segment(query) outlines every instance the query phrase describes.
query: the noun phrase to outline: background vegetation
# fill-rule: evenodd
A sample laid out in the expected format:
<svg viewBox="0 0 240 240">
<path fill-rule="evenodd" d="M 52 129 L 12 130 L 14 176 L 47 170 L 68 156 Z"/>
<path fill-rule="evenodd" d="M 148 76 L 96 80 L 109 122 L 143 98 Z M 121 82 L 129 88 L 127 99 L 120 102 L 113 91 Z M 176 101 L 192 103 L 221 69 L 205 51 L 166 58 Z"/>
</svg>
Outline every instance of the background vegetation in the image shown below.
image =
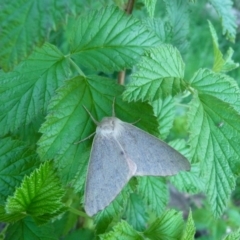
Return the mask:
<svg viewBox="0 0 240 240">
<path fill-rule="evenodd" d="M 224 0 L 195 1 L 179 0 L 158 0 L 128 1 L 123 0 L 81 1 L 27 0 L 11 1 L 3 0 L 0 4 L 0 149 L 0 220 L 2 228 L 1 237 L 7 239 L 119 239 L 240 239 L 239 187 L 240 159 L 240 114 L 239 65 L 240 55 L 239 40 L 240 6 L 238 1 Z M 73 143 L 90 135 L 96 127 L 82 106 L 86 106 L 98 121 L 105 116 L 111 116 L 111 105 L 115 96 L 117 117 L 127 122 L 134 122 L 139 119 L 137 126 L 163 139 L 187 157 L 191 163 L 191 170 L 168 178 L 147 176 L 132 179 L 114 201 L 105 209 L 92 218 L 85 215 L 83 207 L 84 186 L 92 139 L 77 145 Z M 125 9 L 134 1 L 133 11 Z M 121 79 L 125 82 L 124 86 L 118 83 Z M 126 70 L 126 76 L 120 78 Z"/>
</svg>

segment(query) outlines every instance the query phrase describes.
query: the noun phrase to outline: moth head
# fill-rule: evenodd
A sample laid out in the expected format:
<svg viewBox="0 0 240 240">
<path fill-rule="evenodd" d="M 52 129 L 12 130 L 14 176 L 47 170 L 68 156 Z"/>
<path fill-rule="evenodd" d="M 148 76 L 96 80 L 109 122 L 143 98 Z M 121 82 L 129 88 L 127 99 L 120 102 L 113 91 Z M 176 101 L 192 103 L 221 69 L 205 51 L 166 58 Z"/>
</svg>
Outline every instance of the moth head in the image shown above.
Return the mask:
<svg viewBox="0 0 240 240">
<path fill-rule="evenodd" d="M 102 120 L 98 125 L 96 131 L 97 134 L 101 134 L 106 136 L 107 135 L 114 135 L 116 136 L 121 130 L 121 120 L 115 117 L 106 117 L 102 119 Z"/>
</svg>

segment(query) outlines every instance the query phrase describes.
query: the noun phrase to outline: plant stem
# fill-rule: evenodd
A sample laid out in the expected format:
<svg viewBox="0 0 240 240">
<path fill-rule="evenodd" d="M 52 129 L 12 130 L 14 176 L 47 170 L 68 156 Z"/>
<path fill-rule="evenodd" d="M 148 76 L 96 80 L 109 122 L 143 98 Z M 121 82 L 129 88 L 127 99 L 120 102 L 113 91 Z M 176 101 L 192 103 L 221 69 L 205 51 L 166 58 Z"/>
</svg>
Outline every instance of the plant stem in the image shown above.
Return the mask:
<svg viewBox="0 0 240 240">
<path fill-rule="evenodd" d="M 80 216 L 87 218 L 90 218 L 87 214 L 74 208 L 70 207 L 69 206 L 68 210 L 73 213 Z"/>
<path fill-rule="evenodd" d="M 126 13 L 130 15 L 132 13 L 134 5 L 135 0 L 129 0 L 125 9 Z"/>
<path fill-rule="evenodd" d="M 118 73 L 118 84 L 123 85 L 124 85 L 125 79 L 125 70 L 121 71 Z"/>
<path fill-rule="evenodd" d="M 128 0 L 127 7 L 126 5 L 125 11 L 129 16 L 132 13 L 134 5 L 135 0 Z M 125 79 L 125 75 L 126 71 L 124 68 L 124 70 L 119 72 L 118 75 L 118 84 L 123 85 L 124 85 Z"/>
</svg>

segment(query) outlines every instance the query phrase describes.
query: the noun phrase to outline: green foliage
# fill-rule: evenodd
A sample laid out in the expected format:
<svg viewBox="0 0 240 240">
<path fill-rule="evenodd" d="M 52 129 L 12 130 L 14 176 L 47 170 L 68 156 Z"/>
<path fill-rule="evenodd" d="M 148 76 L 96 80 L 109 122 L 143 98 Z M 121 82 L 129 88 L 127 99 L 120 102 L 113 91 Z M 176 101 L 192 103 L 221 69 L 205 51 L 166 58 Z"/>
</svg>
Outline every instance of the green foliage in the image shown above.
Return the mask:
<svg viewBox="0 0 240 240">
<path fill-rule="evenodd" d="M 126 219 L 126 221 L 130 223 L 136 230 L 140 231 L 144 230 L 146 221 L 147 221 L 147 216 L 144 204 L 143 204 L 142 200 L 137 194 L 133 193 L 129 195 L 129 197 L 125 215 Z"/>
<path fill-rule="evenodd" d="M 143 0 L 144 3 L 146 7 L 150 17 L 153 18 L 154 16 L 155 7 L 157 0 Z"/>
<path fill-rule="evenodd" d="M 148 229 L 144 232 L 145 236 L 153 240 L 164 239 L 178 239 L 182 234 L 183 229 L 184 225 L 184 222 L 182 218 L 181 213 L 177 212 L 174 210 L 170 210 L 165 212 L 150 225 Z"/>
<path fill-rule="evenodd" d="M 91 69 L 109 72 L 116 70 L 121 70 L 125 68 L 128 68 L 135 64 L 144 51 L 144 49 L 157 44 L 158 39 L 155 35 L 151 33 L 142 25 L 140 21 L 132 17 L 127 17 L 125 14 L 114 7 L 103 8 L 101 11 L 96 11 L 88 12 L 87 15 L 82 16 L 71 26 L 72 30 L 70 43 L 71 47 L 70 51 L 73 58 L 82 65 Z"/>
<path fill-rule="evenodd" d="M 141 195 L 146 203 L 149 205 L 150 210 L 156 214 L 156 215 L 160 215 L 162 213 L 166 206 L 168 201 L 169 196 L 168 195 L 168 191 L 164 180 L 165 179 L 148 176 L 150 177 L 143 177 L 138 179 L 138 189 L 139 195 Z"/>
<path fill-rule="evenodd" d="M 30 215 L 34 217 L 39 221 L 46 221 L 59 214 L 61 209 L 63 205 L 61 201 L 64 192 L 60 187 L 60 182 L 53 170 L 52 164 L 46 162 L 33 172 L 31 175 L 24 178 L 20 187 L 16 189 L 13 196 L 8 197 L 5 208 L 6 212 L 6 216 L 12 216 L 16 214 L 22 215 L 23 214 Z"/>
<path fill-rule="evenodd" d="M 194 163 L 199 161 L 202 165 L 200 169 L 202 177 L 206 180 L 205 190 L 209 199 L 214 215 L 218 216 L 222 213 L 224 208 L 231 193 L 235 186 L 235 178 L 238 173 L 239 165 L 238 157 L 240 153 L 238 147 L 238 143 L 237 139 L 240 137 L 239 132 L 240 129 L 237 123 L 239 120 L 239 108 L 238 104 L 239 98 L 239 89 L 234 80 L 224 75 L 215 73 L 206 69 L 200 69 L 189 82 L 191 87 L 197 90 L 191 103 L 188 115 L 189 116 L 190 140 L 193 159 Z"/>
<path fill-rule="evenodd" d="M 103 240 L 109 240 L 114 239 L 121 240 L 119 239 L 134 240 L 141 240 L 144 238 L 142 237 L 141 237 L 140 233 L 139 233 L 130 226 L 127 222 L 124 221 L 120 222 L 112 229 L 114 230 L 106 234 L 102 235 L 100 235 L 100 239 Z"/>
<path fill-rule="evenodd" d="M 236 240 L 240 238 L 240 230 L 237 231 L 229 234 L 227 234 L 229 235 L 225 237 L 224 240 Z"/>
<path fill-rule="evenodd" d="M 182 0 L 153 0 L 135 1 L 132 14 L 126 14 L 124 10 L 130 1 L 125 0 L 85 1 L 39 1 L 35 0 L 5 1 L 1 2 L 0 25 L 1 32 L 0 47 L 0 199 L 0 221 L 8 224 L 1 234 L 7 239 L 77 239 L 81 238 L 88 239 L 159 239 L 193 239 L 196 231 L 208 232 L 204 239 L 239 239 L 239 207 L 230 202 L 234 188 L 239 191 L 236 180 L 240 173 L 240 151 L 239 147 L 240 131 L 240 89 L 234 77 L 238 74 L 240 54 L 233 42 L 239 43 L 236 19 L 232 13 L 233 0 L 188 1 Z M 92 140 L 88 137 L 97 130 L 95 125 L 84 107 L 88 110 L 96 121 L 100 122 L 102 118 L 113 114 L 113 104 L 116 117 L 130 123 L 164 140 L 188 158 L 191 163 L 191 170 L 167 177 L 141 176 L 132 178 L 117 197 L 104 209 L 90 219 L 84 212 L 84 191 Z M 187 206 L 181 207 L 180 199 L 175 207 L 178 211 L 170 208 L 172 184 L 178 190 Z M 125 71 L 126 85 L 122 86 L 118 82 Z"/>
<path fill-rule="evenodd" d="M 29 58 L 22 62 L 11 72 L 6 73 L 2 72 L 0 74 L 1 84 L 1 90 L 0 101 L 3 103 L 0 107 L 0 119 L 1 135 L 5 134 L 9 131 L 16 131 L 21 125 L 31 123 L 43 110 L 45 114 L 50 98 L 51 98 L 56 88 L 58 88 L 67 77 L 69 72 L 69 66 L 63 54 L 54 46 L 48 43 L 47 43 L 41 48 L 36 48 L 34 52 L 29 57 Z"/>
<path fill-rule="evenodd" d="M 127 88 L 123 95 L 123 98 L 129 101 L 146 100 L 152 101 L 161 98 L 163 99 L 169 95 L 175 96 L 180 90 L 180 82 L 184 75 L 184 64 L 181 58 L 181 56 L 177 49 L 170 45 L 161 45 L 160 47 L 149 50 L 146 55 L 141 62 L 137 65 L 138 71 L 131 75 L 132 80 L 127 86 Z"/>
<path fill-rule="evenodd" d="M 219 47 L 217 34 L 211 22 L 209 20 L 209 26 L 211 33 L 213 42 L 214 54 L 214 62 L 213 71 L 218 72 L 227 72 L 232 70 L 238 67 L 239 65 L 238 63 L 234 63 L 234 61 L 230 58 L 232 58 L 233 52 L 232 48 L 229 48 L 227 52 L 227 56 L 224 58 Z"/>
<path fill-rule="evenodd" d="M 194 238 L 195 233 L 195 229 L 194 222 L 192 217 L 192 213 L 190 210 L 186 226 L 185 227 L 183 234 L 181 238 L 181 240 L 193 240 Z"/>
<path fill-rule="evenodd" d="M 39 161 L 34 149 L 29 149 L 29 146 L 23 142 L 16 140 L 11 139 L 10 137 L 6 137 L 1 139 L 0 152 L 0 198 L 1 204 L 3 204 L 9 195 L 13 195 L 15 188 L 19 186 L 24 176 L 29 174 L 39 165 Z"/>
<path fill-rule="evenodd" d="M 232 8 L 233 2 L 230 0 L 226 0 L 222 1 L 218 0 L 210 0 L 210 2 L 213 6 L 217 12 L 220 18 L 221 18 L 223 30 L 222 30 L 224 35 L 225 33 L 227 37 L 230 41 L 234 41 L 235 40 L 237 24 L 235 19 L 234 14 L 230 13 L 234 10 Z"/>
<path fill-rule="evenodd" d="M 152 102 L 152 104 L 155 116 L 156 116 L 159 124 L 159 128 L 158 129 L 161 139 L 165 139 L 168 135 L 172 127 L 175 116 L 174 105 L 175 107 L 175 100 L 173 97 L 169 96 L 164 99 L 158 99 Z"/>
<path fill-rule="evenodd" d="M 58 239 L 51 224 L 46 224 L 42 226 L 37 226 L 34 222 L 30 217 L 28 217 L 23 220 L 19 221 L 18 222 L 14 224 L 9 226 L 6 235 L 6 240 L 24 239 L 28 239 L 37 240 L 39 239 L 44 240 L 56 240 Z"/>
<path fill-rule="evenodd" d="M 127 222 L 123 221 L 119 223 L 114 227 L 112 231 L 106 234 L 100 236 L 100 238 L 105 240 L 110 239 L 123 239 L 136 240 L 149 239 L 154 240 L 169 239 L 180 239 L 180 238 L 185 240 L 189 239 L 193 239 L 195 233 L 194 228 L 191 212 L 186 226 L 184 230 L 184 222 L 180 213 L 178 213 L 174 210 L 170 210 L 165 212 L 151 224 L 148 227 L 144 232 L 137 231 L 130 226 Z"/>
<path fill-rule="evenodd" d="M 166 9 L 169 21 L 171 28 L 171 43 L 178 48 L 180 52 L 185 52 L 187 49 L 188 45 L 188 41 L 187 37 L 189 32 L 189 5 L 187 1 L 183 0 L 175 0 L 171 1 L 165 0 L 164 1 L 166 5 Z"/>
<path fill-rule="evenodd" d="M 23 0 L 19 1 L 11 1 L 11 3 L 5 0 L 1 4 L 1 13 L 0 18 L 2 35 L 0 43 L 2 50 L 0 54 L 1 67 L 5 70 L 9 70 L 14 68 L 14 66 L 29 55 L 37 45 L 42 45 L 48 37 L 50 30 L 56 30 L 58 26 L 66 21 L 67 15 L 73 11 L 77 7 L 74 1 L 67 1 L 63 0 L 55 2 L 54 0 L 48 1 Z"/>
</svg>

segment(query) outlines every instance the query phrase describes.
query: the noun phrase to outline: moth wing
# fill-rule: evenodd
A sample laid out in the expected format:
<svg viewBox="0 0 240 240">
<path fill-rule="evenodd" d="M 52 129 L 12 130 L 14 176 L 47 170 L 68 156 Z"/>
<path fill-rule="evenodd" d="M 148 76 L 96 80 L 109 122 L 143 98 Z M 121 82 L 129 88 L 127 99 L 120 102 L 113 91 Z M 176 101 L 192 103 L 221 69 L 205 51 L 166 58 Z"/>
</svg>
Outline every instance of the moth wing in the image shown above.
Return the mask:
<svg viewBox="0 0 240 240">
<path fill-rule="evenodd" d="M 121 133 L 118 137 L 118 140 L 126 152 L 130 159 L 136 163 L 137 169 L 135 175 L 138 176 L 148 175 L 159 176 L 165 176 L 177 174 L 179 171 L 186 170 L 190 170 L 190 165 L 187 159 L 181 154 L 170 146 L 164 142 L 144 131 L 128 123 L 122 122 L 123 129 Z"/>
<path fill-rule="evenodd" d="M 119 144 L 113 136 L 104 136 L 100 134 L 96 134 L 94 138 L 93 143 L 88 170 L 86 183 L 85 190 L 85 210 L 88 215 L 91 216 L 95 214 L 109 205 L 120 192 L 124 186 L 134 174 L 136 170 L 136 165 L 128 159 L 126 155 Z"/>
</svg>

